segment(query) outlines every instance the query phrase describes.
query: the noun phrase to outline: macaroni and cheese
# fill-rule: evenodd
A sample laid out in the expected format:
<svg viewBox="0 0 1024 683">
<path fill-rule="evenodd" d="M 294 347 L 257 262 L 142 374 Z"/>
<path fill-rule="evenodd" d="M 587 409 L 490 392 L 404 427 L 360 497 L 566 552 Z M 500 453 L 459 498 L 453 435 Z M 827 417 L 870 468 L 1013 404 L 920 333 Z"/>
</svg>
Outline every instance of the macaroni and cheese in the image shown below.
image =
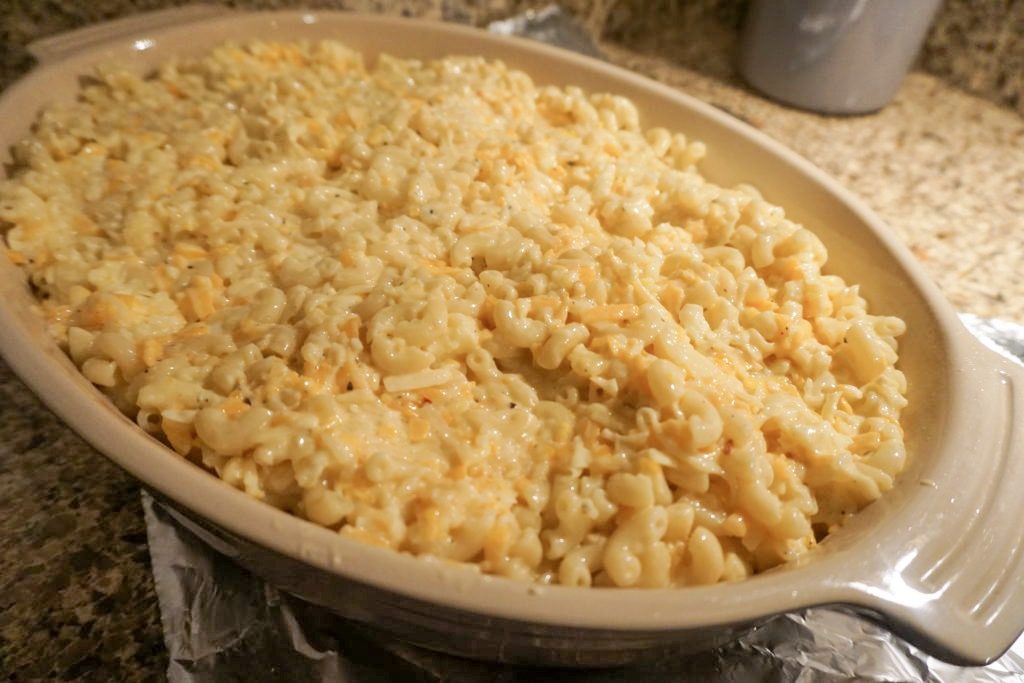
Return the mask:
<svg viewBox="0 0 1024 683">
<path fill-rule="evenodd" d="M 74 104 L 48 108 L 14 154 L 19 170 L 0 186 L 7 257 L 26 271 L 50 330 L 84 374 L 143 428 L 232 486 L 348 537 L 403 552 L 466 563 L 488 574 L 576 586 L 677 586 L 739 580 L 804 554 L 844 519 L 889 489 L 906 461 L 899 415 L 905 404 L 905 376 L 895 367 L 902 320 L 871 315 L 856 286 L 822 272 L 828 254 L 819 239 L 747 186 L 720 188 L 700 176 L 704 145 L 663 128 L 644 129 L 634 104 L 622 97 L 533 84 L 526 74 L 478 57 L 453 57 L 430 62 L 381 56 L 371 67 L 343 44 L 227 43 L 203 58 L 171 61 L 146 78 L 118 68 L 101 68 Z"/>
</svg>

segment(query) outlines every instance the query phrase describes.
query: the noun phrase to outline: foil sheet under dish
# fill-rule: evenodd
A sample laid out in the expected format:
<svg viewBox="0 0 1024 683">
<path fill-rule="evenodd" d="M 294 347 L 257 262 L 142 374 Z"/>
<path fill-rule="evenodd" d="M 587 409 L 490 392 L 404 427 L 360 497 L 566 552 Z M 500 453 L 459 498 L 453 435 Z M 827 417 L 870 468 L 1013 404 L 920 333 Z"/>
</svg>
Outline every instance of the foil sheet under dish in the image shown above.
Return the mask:
<svg viewBox="0 0 1024 683">
<path fill-rule="evenodd" d="M 166 645 L 170 656 L 168 679 L 175 683 L 241 680 L 363 683 L 373 681 L 463 681 L 467 683 L 537 681 L 604 683 L 642 681 L 749 681 L 753 680 L 810 681 L 967 681 L 1004 682 L 1024 680 L 1024 637 L 1001 658 L 984 668 L 960 668 L 934 659 L 883 628 L 838 609 L 817 608 L 777 617 L 731 644 L 705 653 L 628 668 L 604 670 L 553 670 L 482 663 L 425 650 L 353 622 L 280 591 L 242 569 L 210 547 L 190 521 L 144 492 L 142 496 L 151 558 Z M 601 52 L 587 32 L 566 13 L 554 6 L 494 22 L 489 28 L 498 33 L 530 37 L 600 58 Z M 1024 326 L 962 314 L 962 322 L 991 349 L 1024 364 Z"/>
</svg>

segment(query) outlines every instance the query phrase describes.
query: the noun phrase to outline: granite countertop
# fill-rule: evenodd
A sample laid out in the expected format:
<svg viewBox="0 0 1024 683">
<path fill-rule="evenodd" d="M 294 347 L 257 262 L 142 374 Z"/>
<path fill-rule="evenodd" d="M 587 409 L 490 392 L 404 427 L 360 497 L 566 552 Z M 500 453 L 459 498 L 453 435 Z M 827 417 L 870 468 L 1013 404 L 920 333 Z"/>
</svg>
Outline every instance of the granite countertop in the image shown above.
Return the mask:
<svg viewBox="0 0 1024 683">
<path fill-rule="evenodd" d="M 786 144 L 840 180 L 869 204 L 907 244 L 958 309 L 986 316 L 999 316 L 1024 321 L 1024 262 L 1020 237 L 1024 231 L 1024 118 L 1013 111 L 966 94 L 923 72 L 911 73 L 893 103 L 878 114 L 860 117 L 830 118 L 783 108 L 749 92 L 738 82 L 721 41 L 690 41 L 685 44 L 635 40 L 627 48 L 607 41 L 603 47 L 613 61 L 681 89 L 734 114 Z M 0 361 L 0 671 L 12 680 L 75 679 L 132 681 L 161 678 L 167 664 L 150 570 L 138 485 L 61 424 Z M 24 63 L 9 59 L 0 65 L 0 83 L 6 82 Z M 20 31 L 21 40 L 34 31 Z"/>
</svg>

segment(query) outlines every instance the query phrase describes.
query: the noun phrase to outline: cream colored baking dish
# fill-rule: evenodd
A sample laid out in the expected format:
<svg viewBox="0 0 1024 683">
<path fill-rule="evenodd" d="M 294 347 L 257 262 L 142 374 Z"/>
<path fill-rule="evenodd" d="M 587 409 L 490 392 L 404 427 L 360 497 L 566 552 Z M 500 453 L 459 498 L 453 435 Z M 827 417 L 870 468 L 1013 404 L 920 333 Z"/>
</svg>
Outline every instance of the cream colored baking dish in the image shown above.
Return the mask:
<svg viewBox="0 0 1024 683">
<path fill-rule="evenodd" d="M 536 80 L 620 93 L 636 101 L 648 125 L 663 125 L 707 142 L 710 152 L 703 171 L 713 182 L 749 182 L 817 233 L 830 249 L 832 271 L 859 284 L 876 312 L 901 316 L 909 325 L 900 351 L 911 394 L 905 422 L 912 463 L 894 490 L 868 508 L 803 561 L 737 584 L 668 590 L 541 588 L 366 546 L 262 504 L 190 464 L 138 429 L 85 380 L 46 334 L 30 309 L 32 298 L 18 269 L 0 258 L 0 351 L 19 376 L 63 419 L 102 452 L 169 501 L 218 548 L 258 574 L 307 599 L 429 647 L 482 658 L 522 662 L 597 665 L 618 664 L 648 653 L 693 651 L 715 645 L 776 614 L 815 605 L 850 605 L 939 657 L 961 663 L 983 663 L 998 657 L 1024 629 L 1024 495 L 1024 371 L 976 343 L 906 250 L 865 206 L 810 164 L 757 131 L 688 96 L 607 64 L 534 43 L 508 39 L 457 26 L 325 12 L 213 15 L 206 10 L 145 16 L 47 42 L 38 48 L 50 59 L 0 97 L 0 141 L 4 150 L 25 134 L 38 110 L 50 100 L 74 98 L 80 77 L 97 61 L 116 60 L 144 71 L 173 54 L 198 54 L 229 38 L 340 39 L 370 55 L 381 51 L 427 58 L 456 53 L 497 57 L 530 73 Z"/>
</svg>

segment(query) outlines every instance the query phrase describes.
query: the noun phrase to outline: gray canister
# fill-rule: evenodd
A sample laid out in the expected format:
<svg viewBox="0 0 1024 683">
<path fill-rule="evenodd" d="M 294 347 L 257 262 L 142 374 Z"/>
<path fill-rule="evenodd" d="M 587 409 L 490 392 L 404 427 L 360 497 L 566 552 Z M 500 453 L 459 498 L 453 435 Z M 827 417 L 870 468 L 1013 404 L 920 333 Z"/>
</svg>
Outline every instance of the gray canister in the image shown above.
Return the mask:
<svg viewBox="0 0 1024 683">
<path fill-rule="evenodd" d="M 851 114 L 871 112 L 881 108 L 892 98 L 916 57 L 941 0 L 752 0 L 746 18 L 740 56 L 740 72 L 753 87 L 781 102 L 824 113 Z"/>
</svg>

